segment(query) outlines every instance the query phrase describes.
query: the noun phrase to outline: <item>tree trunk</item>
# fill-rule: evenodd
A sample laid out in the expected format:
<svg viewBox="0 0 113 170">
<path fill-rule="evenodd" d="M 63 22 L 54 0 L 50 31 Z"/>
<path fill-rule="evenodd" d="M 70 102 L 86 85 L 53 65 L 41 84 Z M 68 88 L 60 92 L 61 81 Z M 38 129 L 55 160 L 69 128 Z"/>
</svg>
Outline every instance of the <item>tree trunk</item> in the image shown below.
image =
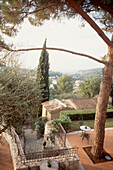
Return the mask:
<svg viewBox="0 0 113 170">
<path fill-rule="evenodd" d="M 96 157 L 102 157 L 104 153 L 103 145 L 104 145 L 105 128 L 106 114 L 108 102 L 110 92 L 111 88 L 112 77 L 113 69 L 113 47 L 109 47 L 108 53 L 107 56 L 107 62 L 102 72 L 102 80 L 101 82 L 99 95 L 96 110 L 95 120 L 94 135 L 94 141 L 92 149 L 92 154 Z"/>
<path fill-rule="evenodd" d="M 96 111 L 95 121 L 94 136 L 94 141 L 92 149 L 92 154 L 96 157 L 102 157 L 104 151 L 103 147 L 104 143 L 105 129 L 106 113 L 108 102 L 109 95 L 110 93 L 112 77 L 113 68 L 113 36 L 111 42 L 108 38 L 104 33 L 92 19 L 80 8 L 74 0 L 67 0 L 67 1 L 70 5 L 72 7 L 83 17 L 98 34 L 104 41 L 108 46 L 108 48 L 107 61 L 103 70 L 102 77 L 102 78 L 98 100 Z"/>
</svg>

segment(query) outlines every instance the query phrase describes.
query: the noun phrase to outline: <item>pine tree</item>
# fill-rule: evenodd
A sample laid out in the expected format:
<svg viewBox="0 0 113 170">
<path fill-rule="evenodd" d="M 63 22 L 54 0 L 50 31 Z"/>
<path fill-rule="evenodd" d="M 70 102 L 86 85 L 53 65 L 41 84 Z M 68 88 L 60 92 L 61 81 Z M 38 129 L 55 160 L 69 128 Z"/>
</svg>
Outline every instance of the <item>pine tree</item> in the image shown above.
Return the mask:
<svg viewBox="0 0 113 170">
<path fill-rule="evenodd" d="M 49 61 L 49 56 L 48 52 L 44 49 L 43 51 L 42 49 L 41 55 L 39 61 L 39 63 L 37 71 L 37 76 L 36 80 L 37 84 L 37 87 L 40 93 L 41 99 L 41 103 L 49 100 L 49 63 L 48 59 Z M 43 48 L 46 48 L 46 39 L 43 46 Z M 39 111 L 41 114 L 41 107 Z"/>
</svg>

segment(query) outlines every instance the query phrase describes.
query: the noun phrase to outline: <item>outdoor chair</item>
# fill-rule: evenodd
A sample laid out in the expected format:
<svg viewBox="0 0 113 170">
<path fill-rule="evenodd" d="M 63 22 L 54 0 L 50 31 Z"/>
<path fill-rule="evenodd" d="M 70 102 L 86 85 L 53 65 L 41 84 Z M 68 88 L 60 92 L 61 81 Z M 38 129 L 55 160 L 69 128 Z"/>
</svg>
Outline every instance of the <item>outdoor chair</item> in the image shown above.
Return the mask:
<svg viewBox="0 0 113 170">
<path fill-rule="evenodd" d="M 82 136 L 82 141 L 83 141 L 85 137 L 89 143 L 90 134 L 85 132 L 84 132 Z"/>
</svg>

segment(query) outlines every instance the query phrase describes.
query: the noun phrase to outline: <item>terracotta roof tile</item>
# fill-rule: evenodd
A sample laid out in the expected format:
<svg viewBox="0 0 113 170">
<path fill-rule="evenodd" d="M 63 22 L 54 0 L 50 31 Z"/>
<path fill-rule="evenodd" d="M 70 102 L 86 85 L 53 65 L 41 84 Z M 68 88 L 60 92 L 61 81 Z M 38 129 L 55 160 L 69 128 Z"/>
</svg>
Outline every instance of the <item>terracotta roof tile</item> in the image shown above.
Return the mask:
<svg viewBox="0 0 113 170">
<path fill-rule="evenodd" d="M 95 98 L 78 98 L 80 99 L 76 98 L 78 99 L 66 99 L 65 101 L 69 104 L 73 106 L 76 110 L 85 110 L 96 109 L 97 99 Z"/>
<path fill-rule="evenodd" d="M 68 109 L 66 110 L 71 109 L 73 108 L 74 110 L 74 108 L 67 103 L 59 100 L 57 99 L 52 99 L 54 100 L 47 101 L 41 104 L 51 113 L 51 112 L 55 112 L 59 110 Z"/>
</svg>

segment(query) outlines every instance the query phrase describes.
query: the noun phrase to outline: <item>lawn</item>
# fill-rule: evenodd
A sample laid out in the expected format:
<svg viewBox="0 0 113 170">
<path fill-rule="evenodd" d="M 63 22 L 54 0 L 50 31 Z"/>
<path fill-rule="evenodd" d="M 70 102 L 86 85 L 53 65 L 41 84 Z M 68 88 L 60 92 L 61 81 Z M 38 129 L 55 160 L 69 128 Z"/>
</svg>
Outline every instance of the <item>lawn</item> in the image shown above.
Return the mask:
<svg viewBox="0 0 113 170">
<path fill-rule="evenodd" d="M 75 131 L 79 131 L 80 129 L 80 124 L 83 122 L 79 121 L 72 121 L 70 128 L 70 132 Z M 87 125 L 88 126 L 92 129 L 94 129 L 94 120 L 84 120 L 83 123 L 83 125 Z M 106 128 L 111 127 L 113 127 L 113 118 L 107 118 L 106 121 L 105 126 Z"/>
</svg>

